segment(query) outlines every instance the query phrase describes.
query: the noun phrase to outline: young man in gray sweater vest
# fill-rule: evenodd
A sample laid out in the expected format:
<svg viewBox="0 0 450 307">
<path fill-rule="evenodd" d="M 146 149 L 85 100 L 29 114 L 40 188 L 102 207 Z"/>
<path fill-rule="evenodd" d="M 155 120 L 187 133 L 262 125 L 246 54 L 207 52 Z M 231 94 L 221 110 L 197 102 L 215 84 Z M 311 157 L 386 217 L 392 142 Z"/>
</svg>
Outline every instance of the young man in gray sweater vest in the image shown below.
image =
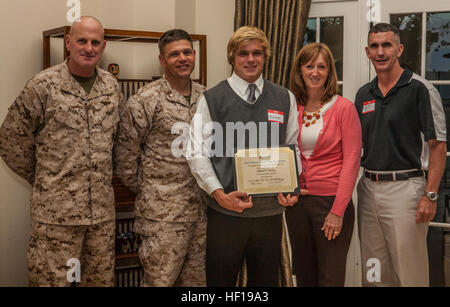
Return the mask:
<svg viewBox="0 0 450 307">
<path fill-rule="evenodd" d="M 200 98 L 196 114 L 191 124 L 190 148 L 205 148 L 212 139 L 215 148 L 205 155 L 199 154 L 192 155 L 188 160 L 191 170 L 199 185 L 207 194 L 205 198 L 208 208 L 206 266 L 207 286 L 235 286 L 238 274 L 244 259 L 247 261 L 247 286 L 277 286 L 281 252 L 282 217 L 285 207 L 294 205 L 298 199 L 297 195 L 257 197 L 252 198 L 245 193 L 236 190 L 234 183 L 233 155 L 235 151 L 257 141 L 259 147 L 268 147 L 292 144 L 297 146 L 299 129 L 295 96 L 286 89 L 262 78 L 263 67 L 270 57 L 270 48 L 265 34 L 259 29 L 245 26 L 239 29 L 232 35 L 228 44 L 228 59 L 233 68 L 233 75 L 204 93 Z M 244 133 L 229 130 L 230 126 L 235 127 L 244 126 Z M 223 133 L 213 133 L 219 130 Z"/>
</svg>

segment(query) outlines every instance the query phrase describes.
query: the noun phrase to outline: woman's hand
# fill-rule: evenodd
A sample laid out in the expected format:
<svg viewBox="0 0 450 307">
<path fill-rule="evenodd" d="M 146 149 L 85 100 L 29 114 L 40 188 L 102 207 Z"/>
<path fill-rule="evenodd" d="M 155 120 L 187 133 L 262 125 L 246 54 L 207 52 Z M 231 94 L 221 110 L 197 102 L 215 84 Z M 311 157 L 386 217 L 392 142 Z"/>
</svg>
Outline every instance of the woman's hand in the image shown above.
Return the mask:
<svg viewBox="0 0 450 307">
<path fill-rule="evenodd" d="M 341 217 L 330 212 L 325 219 L 324 223 L 321 229 L 322 231 L 323 229 L 325 237 L 329 240 L 334 239 L 340 234 L 342 227 L 343 217 Z"/>
<path fill-rule="evenodd" d="M 309 191 L 308 190 L 300 189 L 300 195 L 305 196 L 305 195 L 309 195 Z"/>
</svg>

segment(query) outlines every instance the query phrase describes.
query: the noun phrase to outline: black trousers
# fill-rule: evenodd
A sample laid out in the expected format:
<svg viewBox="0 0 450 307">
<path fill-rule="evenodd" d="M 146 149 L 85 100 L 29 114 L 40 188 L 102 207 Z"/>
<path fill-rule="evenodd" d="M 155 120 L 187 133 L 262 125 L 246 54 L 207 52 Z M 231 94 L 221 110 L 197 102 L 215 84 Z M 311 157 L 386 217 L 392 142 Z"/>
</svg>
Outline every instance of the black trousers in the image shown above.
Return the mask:
<svg viewBox="0 0 450 307">
<path fill-rule="evenodd" d="M 335 239 L 328 240 L 321 229 L 334 201 L 335 196 L 321 196 L 309 195 L 300 197 L 299 202 L 292 207 L 287 208 L 286 213 L 286 219 L 292 251 L 293 264 L 293 272 L 296 276 L 298 286 L 314 287 L 317 286 L 334 286 L 343 287 L 345 282 L 346 263 L 347 255 L 353 232 L 355 213 L 352 201 L 351 200 L 345 212 L 341 232 Z"/>
<path fill-rule="evenodd" d="M 206 267 L 207 287 L 232 287 L 236 286 L 237 276 L 245 257 L 247 265 L 247 286 L 270 286 L 274 287 L 278 286 L 281 251 L 282 219 L 282 215 L 265 217 L 251 218 L 237 217 L 223 214 L 213 209 L 208 208 Z"/>
</svg>

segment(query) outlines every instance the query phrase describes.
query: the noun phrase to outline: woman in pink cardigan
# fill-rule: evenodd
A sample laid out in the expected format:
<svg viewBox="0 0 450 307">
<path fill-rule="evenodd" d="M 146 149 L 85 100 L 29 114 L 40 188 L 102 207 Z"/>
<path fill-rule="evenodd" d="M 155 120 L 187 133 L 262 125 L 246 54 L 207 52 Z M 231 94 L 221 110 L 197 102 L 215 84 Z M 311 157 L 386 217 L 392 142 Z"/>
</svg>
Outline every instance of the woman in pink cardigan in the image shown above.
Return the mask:
<svg viewBox="0 0 450 307">
<path fill-rule="evenodd" d="M 297 204 L 286 211 L 286 217 L 292 250 L 293 268 L 299 286 L 344 286 L 347 255 L 353 231 L 355 213 L 351 198 L 359 168 L 362 142 L 360 121 L 353 103 L 337 94 L 338 88 L 336 71 L 332 55 L 328 47 L 321 43 L 313 43 L 305 46 L 297 54 L 291 74 L 291 90 L 296 96 L 298 105 L 300 130 L 299 139 L 303 170 L 300 176 L 301 196 Z"/>
</svg>

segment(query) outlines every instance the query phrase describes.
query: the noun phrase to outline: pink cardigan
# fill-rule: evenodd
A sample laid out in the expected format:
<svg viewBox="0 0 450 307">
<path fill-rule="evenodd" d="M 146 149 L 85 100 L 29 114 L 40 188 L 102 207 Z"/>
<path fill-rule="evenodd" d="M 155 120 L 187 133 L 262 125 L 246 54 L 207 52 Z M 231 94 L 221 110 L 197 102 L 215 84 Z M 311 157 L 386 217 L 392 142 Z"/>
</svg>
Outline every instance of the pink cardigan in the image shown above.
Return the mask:
<svg viewBox="0 0 450 307">
<path fill-rule="evenodd" d="M 358 173 L 360 164 L 362 140 L 361 131 L 361 124 L 354 104 L 350 101 L 342 97 L 338 96 L 336 101 L 332 107 L 326 111 L 322 113 L 323 119 L 323 129 L 321 130 L 312 154 L 309 159 L 305 158 L 301 147 L 302 115 L 304 110 L 304 106 L 298 105 L 300 130 L 298 143 L 300 147 L 302 160 L 302 173 L 300 176 L 300 184 L 303 189 L 307 189 L 311 195 L 330 196 L 336 196 L 332 207 L 331 212 L 339 216 L 343 216 L 351 197 Z"/>
</svg>

